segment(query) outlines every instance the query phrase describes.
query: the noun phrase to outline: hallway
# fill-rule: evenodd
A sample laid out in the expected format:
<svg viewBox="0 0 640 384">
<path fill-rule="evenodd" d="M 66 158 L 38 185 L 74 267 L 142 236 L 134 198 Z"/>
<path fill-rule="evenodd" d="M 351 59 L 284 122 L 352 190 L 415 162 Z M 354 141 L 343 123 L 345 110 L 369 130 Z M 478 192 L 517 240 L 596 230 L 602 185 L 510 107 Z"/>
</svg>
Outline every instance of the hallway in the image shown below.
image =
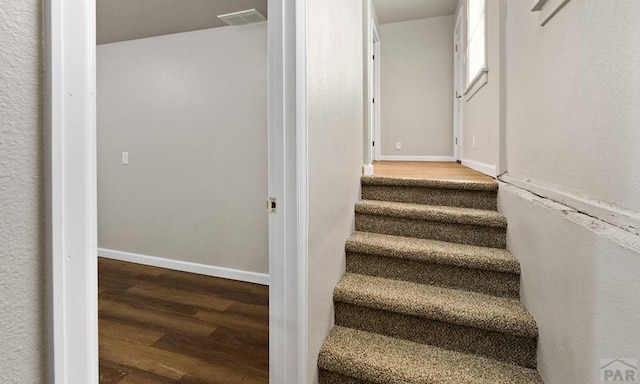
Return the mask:
<svg viewBox="0 0 640 384">
<path fill-rule="evenodd" d="M 495 180 L 488 176 L 464 166 L 456 162 L 432 162 L 410 161 L 376 161 L 373 163 L 374 169 L 374 176 L 381 177 L 404 178 L 441 180 L 479 182 L 492 182 Z"/>
</svg>

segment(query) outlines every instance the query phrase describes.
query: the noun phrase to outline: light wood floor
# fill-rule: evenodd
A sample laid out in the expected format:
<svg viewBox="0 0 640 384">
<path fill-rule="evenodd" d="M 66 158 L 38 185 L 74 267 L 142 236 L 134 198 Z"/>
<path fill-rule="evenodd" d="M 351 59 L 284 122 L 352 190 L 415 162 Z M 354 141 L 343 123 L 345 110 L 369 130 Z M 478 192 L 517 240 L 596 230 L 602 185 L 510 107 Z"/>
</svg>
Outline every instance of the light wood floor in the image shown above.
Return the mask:
<svg viewBox="0 0 640 384">
<path fill-rule="evenodd" d="M 493 178 L 464 166 L 456 162 L 413 162 L 391 161 L 378 161 L 373 163 L 374 169 L 374 176 L 387 177 L 397 177 L 426 179 L 449 180 L 462 181 L 485 182 L 491 182 L 495 181 Z"/>
<path fill-rule="evenodd" d="M 100 384 L 169 384 L 218 384 L 229 383 L 268 384 L 269 378 L 268 287 L 99 258 L 99 332 Z"/>
</svg>

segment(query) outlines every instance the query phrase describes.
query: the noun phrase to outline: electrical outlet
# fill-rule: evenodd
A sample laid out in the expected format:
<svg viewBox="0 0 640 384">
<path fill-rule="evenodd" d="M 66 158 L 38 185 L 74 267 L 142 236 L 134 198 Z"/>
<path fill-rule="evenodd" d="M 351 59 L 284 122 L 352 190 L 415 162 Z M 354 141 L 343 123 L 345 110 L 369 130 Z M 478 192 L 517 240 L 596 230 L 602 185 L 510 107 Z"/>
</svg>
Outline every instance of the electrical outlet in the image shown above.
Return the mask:
<svg viewBox="0 0 640 384">
<path fill-rule="evenodd" d="M 129 156 L 128 152 L 122 152 L 122 164 L 124 165 L 128 165 L 129 163 Z"/>
<path fill-rule="evenodd" d="M 396 150 L 401 150 L 402 144 L 401 142 L 396 142 Z"/>
<path fill-rule="evenodd" d="M 475 149 L 476 147 L 475 137 L 473 137 L 472 140 L 472 149 Z"/>
</svg>

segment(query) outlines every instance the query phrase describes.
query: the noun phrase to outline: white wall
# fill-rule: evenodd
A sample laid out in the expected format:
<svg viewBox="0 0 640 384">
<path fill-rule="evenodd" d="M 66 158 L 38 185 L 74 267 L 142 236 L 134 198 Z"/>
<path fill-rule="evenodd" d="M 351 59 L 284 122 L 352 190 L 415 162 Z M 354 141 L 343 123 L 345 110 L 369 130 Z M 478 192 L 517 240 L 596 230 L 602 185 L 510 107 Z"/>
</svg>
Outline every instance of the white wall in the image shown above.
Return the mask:
<svg viewBox="0 0 640 384">
<path fill-rule="evenodd" d="M 521 300 L 534 317 L 539 328 L 538 355 L 538 368 L 546 384 L 573 384 L 598 383 L 601 359 L 620 358 L 640 358 L 640 330 L 637 325 L 640 317 L 640 308 L 637 304 L 640 290 L 640 242 L 637 236 L 564 206 L 549 201 L 519 189 L 502 184 L 499 193 L 499 210 L 508 218 L 508 248 L 520 261 L 522 270 L 521 287 Z"/>
<path fill-rule="evenodd" d="M 309 172 L 308 315 L 308 371 L 310 384 L 317 383 L 317 359 L 319 350 L 334 322 L 332 292 L 345 270 L 345 241 L 354 231 L 354 204 L 359 200 L 360 190 L 359 180 L 363 156 L 363 76 L 362 33 L 363 7 L 362 2 L 338 0 L 308 0 L 307 5 L 307 44 Z"/>
<path fill-rule="evenodd" d="M 587 216 L 565 206 L 556 205 L 510 186 L 501 185 L 498 209 L 508 217 L 508 246 L 522 264 L 522 300 L 535 317 L 540 329 L 538 353 L 539 369 L 547 384 L 578 384 L 599 382 L 600 358 L 640 358 L 640 328 L 636 327 L 640 313 L 637 304 L 640 288 L 640 240 L 632 228 L 623 229 L 607 224 L 621 214 L 636 218 L 635 232 L 640 228 L 640 154 L 638 150 L 640 113 L 640 71 L 636 65 L 640 60 L 638 19 L 640 15 L 640 3 L 634 0 L 608 1 L 574 1 L 569 2 L 546 26 L 540 27 L 540 14 L 531 12 L 529 2 L 507 1 L 506 25 L 506 152 L 507 180 L 516 179 L 525 188 L 536 186 L 564 198 L 569 206 L 580 201 L 580 209 L 589 211 Z"/>
<path fill-rule="evenodd" d="M 48 344 L 45 330 L 46 308 L 44 238 L 44 197 L 43 188 L 44 144 L 42 102 L 43 95 L 42 2 L 33 0 L 16 2 L 0 2 L 0 50 L 2 58 L 0 62 L 0 293 L 0 381 L 4 383 L 44 383 L 47 373 L 45 358 Z"/>
<path fill-rule="evenodd" d="M 539 26 L 537 13 L 528 12 L 526 4 L 509 3 L 507 23 L 508 99 L 507 124 L 509 128 L 507 139 L 508 173 L 523 176 L 540 183 L 559 186 L 566 191 L 616 205 L 617 207 L 640 212 L 640 153 L 638 145 L 640 141 L 640 105 L 637 101 L 640 96 L 640 73 L 636 64 L 640 59 L 637 43 L 640 39 L 640 29 L 636 28 L 634 22 L 640 15 L 640 5 L 637 1 L 627 0 L 612 2 L 584 2 L 576 0 L 570 2 L 544 27 Z"/>
<path fill-rule="evenodd" d="M 268 273 L 267 218 L 264 207 L 267 188 L 267 23 L 239 27 L 226 27 L 102 45 L 98 47 L 98 221 L 99 247 L 260 273 Z M 129 151 L 129 165 L 121 165 L 122 151 Z"/>
<path fill-rule="evenodd" d="M 476 93 L 470 92 L 463 99 L 463 132 L 461 137 L 462 143 L 462 163 L 480 171 L 494 176 L 502 172 L 501 161 L 501 152 L 503 144 L 501 140 L 501 127 L 504 123 L 504 118 L 501 114 L 501 105 L 504 101 L 504 82 L 501 78 L 504 74 L 501 69 L 504 65 L 502 58 L 503 50 L 501 39 L 501 32 L 504 28 L 504 0 L 487 0 L 487 70 L 486 81 L 482 81 L 477 84 L 484 84 Z M 461 5 L 466 4 L 466 0 L 460 0 L 457 13 L 461 11 Z M 466 53 L 466 40 L 462 48 Z M 463 22 L 466 22 L 466 16 L 463 16 Z M 464 10 L 466 14 L 466 5 Z"/>
<path fill-rule="evenodd" d="M 388 24 L 380 25 L 381 43 L 381 96 L 380 101 L 382 118 L 381 135 L 381 155 L 386 156 L 453 156 L 453 32 L 456 18 L 452 15 Z M 402 149 L 397 151 L 395 145 L 398 141 L 402 143 Z"/>
</svg>

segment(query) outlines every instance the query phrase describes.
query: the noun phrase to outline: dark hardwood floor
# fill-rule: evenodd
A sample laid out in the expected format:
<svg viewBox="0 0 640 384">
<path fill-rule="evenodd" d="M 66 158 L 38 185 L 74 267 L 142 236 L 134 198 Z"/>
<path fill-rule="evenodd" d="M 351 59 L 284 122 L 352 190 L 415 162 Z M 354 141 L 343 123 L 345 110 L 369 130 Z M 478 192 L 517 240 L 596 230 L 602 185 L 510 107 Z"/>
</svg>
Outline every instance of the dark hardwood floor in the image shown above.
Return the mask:
<svg viewBox="0 0 640 384">
<path fill-rule="evenodd" d="M 99 328 L 100 384 L 141 384 L 154 383 L 195 384 L 268 383 L 269 360 L 268 303 L 268 287 L 264 286 L 99 258 Z"/>
</svg>

